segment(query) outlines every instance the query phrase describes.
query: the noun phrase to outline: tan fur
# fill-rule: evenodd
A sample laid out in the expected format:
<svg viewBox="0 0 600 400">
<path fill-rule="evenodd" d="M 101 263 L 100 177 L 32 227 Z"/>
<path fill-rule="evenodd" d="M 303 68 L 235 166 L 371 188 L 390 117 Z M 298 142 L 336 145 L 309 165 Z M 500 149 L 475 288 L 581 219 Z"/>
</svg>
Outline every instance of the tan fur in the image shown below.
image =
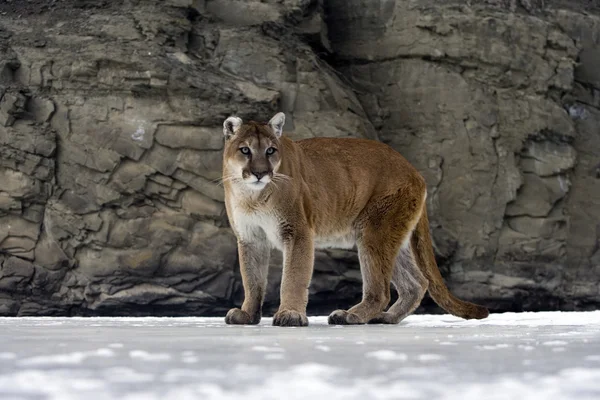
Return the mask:
<svg viewBox="0 0 600 400">
<path fill-rule="evenodd" d="M 270 248 L 275 247 L 283 251 L 284 259 L 280 306 L 272 321 L 275 326 L 303 326 L 308 324 L 306 313 L 309 286 L 313 269 L 315 247 L 357 247 L 363 279 L 363 300 L 348 310 L 335 310 L 328 319 L 330 324 L 397 323 L 417 308 L 427 288 L 435 301 L 448 312 L 463 318 L 485 318 L 489 314 L 486 308 L 457 299 L 447 290 L 435 261 L 429 230 L 426 208 L 426 184 L 421 175 L 401 155 L 385 144 L 365 139 L 318 138 L 293 141 L 281 134 L 285 116 L 280 112 L 267 124 L 252 122 L 245 124 L 238 118 L 230 117 L 224 123 L 225 143 L 223 169 L 226 208 L 231 225 L 238 239 L 240 264 L 245 294 L 243 307 L 230 310 L 226 317 L 228 324 L 255 324 L 259 322 L 265 292 Z M 394 284 L 399 294 L 398 301 L 384 313 L 390 299 L 390 283 Z M 242 154 L 242 147 L 248 147 L 249 155 Z"/>
</svg>

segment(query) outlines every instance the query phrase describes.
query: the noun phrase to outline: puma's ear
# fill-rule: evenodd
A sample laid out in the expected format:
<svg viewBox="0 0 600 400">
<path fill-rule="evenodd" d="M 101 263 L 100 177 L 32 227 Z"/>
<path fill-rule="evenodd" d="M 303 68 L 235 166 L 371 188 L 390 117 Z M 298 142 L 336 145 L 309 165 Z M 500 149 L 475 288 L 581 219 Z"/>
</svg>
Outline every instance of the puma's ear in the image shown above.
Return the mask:
<svg viewBox="0 0 600 400">
<path fill-rule="evenodd" d="M 270 120 L 268 124 L 273 130 L 274 134 L 279 138 L 282 134 L 283 127 L 285 123 L 285 115 L 283 112 L 279 112 Z"/>
<path fill-rule="evenodd" d="M 242 119 L 238 117 L 232 116 L 230 116 L 224 121 L 223 126 L 223 132 L 226 139 L 228 139 L 234 135 L 242 124 Z"/>
</svg>

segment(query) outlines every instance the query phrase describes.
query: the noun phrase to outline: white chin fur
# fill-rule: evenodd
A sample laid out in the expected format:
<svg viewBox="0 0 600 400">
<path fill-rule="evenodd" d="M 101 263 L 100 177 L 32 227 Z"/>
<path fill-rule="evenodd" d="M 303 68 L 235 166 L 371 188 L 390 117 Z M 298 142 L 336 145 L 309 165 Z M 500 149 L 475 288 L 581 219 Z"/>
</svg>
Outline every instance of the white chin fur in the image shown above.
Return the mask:
<svg viewBox="0 0 600 400">
<path fill-rule="evenodd" d="M 251 189 L 254 190 L 261 190 L 266 186 L 268 182 L 260 181 L 261 182 L 255 181 L 253 182 L 246 182 L 246 186 Z"/>
</svg>

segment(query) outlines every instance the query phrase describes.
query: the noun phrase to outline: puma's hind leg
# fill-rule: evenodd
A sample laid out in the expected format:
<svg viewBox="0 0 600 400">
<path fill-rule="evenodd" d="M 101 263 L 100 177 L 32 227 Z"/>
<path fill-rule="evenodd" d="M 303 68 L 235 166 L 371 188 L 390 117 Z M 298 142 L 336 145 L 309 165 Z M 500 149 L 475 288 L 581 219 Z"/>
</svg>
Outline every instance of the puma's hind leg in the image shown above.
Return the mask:
<svg viewBox="0 0 600 400">
<path fill-rule="evenodd" d="M 363 242 L 358 244 L 358 250 L 359 258 L 363 280 L 363 297 L 361 302 L 348 310 L 336 310 L 329 316 L 328 323 L 334 325 L 344 325 L 365 324 L 375 316 L 380 314 L 389 302 L 390 298 L 390 283 L 392 275 L 394 260 L 394 255 L 389 245 L 380 245 L 373 243 L 368 244 Z M 383 247 L 378 250 L 379 246 Z"/>
<path fill-rule="evenodd" d="M 392 277 L 392 281 L 398 293 L 398 300 L 385 312 L 383 312 L 368 322 L 371 324 L 397 324 L 413 312 L 419 305 L 428 287 L 428 281 L 421 272 L 417 264 L 410 244 L 401 249 L 397 257 Z"/>
<path fill-rule="evenodd" d="M 378 199 L 372 201 L 363 213 L 357 235 L 357 245 L 363 283 L 363 297 L 361 302 L 348 310 L 337 310 L 329 315 L 328 323 L 338 325 L 365 324 L 382 313 L 390 301 L 390 284 L 395 268 L 397 256 L 402 245 L 410 246 L 410 235 L 418 221 L 424 200 L 424 186 L 422 191 L 400 190 L 393 195 Z"/>
</svg>

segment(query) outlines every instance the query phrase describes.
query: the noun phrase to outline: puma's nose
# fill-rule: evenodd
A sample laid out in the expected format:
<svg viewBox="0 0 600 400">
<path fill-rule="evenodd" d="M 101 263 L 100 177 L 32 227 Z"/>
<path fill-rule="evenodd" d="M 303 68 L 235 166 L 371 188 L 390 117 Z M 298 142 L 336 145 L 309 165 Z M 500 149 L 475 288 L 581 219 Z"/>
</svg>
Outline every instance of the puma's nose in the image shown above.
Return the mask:
<svg viewBox="0 0 600 400">
<path fill-rule="evenodd" d="M 266 171 L 256 172 L 252 171 L 253 175 L 256 176 L 257 180 L 260 181 L 262 177 L 266 176 L 269 173 Z"/>
</svg>

